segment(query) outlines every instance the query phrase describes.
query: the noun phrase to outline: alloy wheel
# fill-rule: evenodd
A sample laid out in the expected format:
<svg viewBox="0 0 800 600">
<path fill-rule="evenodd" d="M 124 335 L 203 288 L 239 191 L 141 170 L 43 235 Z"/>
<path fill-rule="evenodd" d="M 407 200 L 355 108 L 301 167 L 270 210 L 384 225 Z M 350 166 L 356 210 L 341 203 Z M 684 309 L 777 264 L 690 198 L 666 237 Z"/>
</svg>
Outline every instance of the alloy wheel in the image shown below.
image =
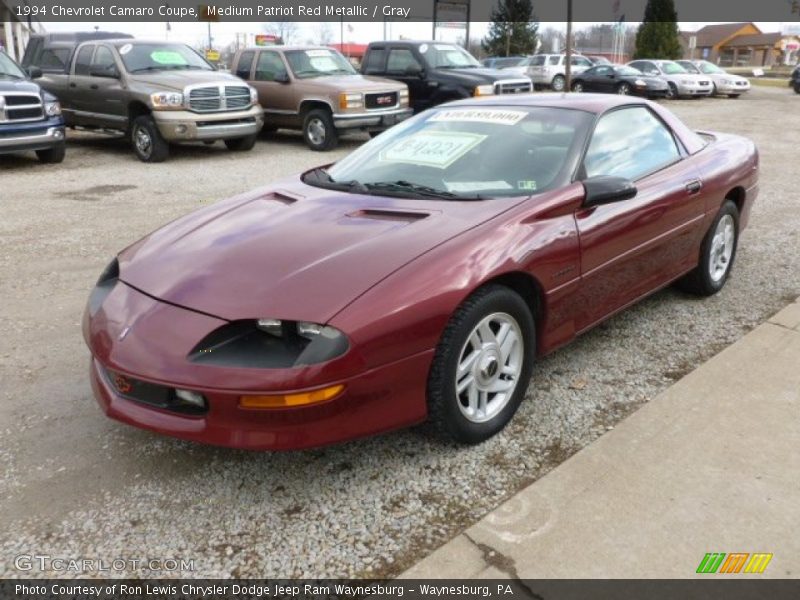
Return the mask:
<svg viewBox="0 0 800 600">
<path fill-rule="evenodd" d="M 712 281 L 719 282 L 726 274 L 729 268 L 735 245 L 735 225 L 733 217 L 729 214 L 725 214 L 719 221 L 713 235 L 709 257 L 709 275 Z"/>
</svg>

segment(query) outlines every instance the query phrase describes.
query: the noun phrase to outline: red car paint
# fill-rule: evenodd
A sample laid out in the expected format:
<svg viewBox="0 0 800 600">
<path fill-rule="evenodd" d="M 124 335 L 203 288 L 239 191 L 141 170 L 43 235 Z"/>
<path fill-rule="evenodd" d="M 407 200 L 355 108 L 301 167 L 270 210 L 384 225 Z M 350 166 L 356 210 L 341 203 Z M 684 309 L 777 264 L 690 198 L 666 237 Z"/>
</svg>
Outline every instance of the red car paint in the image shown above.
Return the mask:
<svg viewBox="0 0 800 600">
<path fill-rule="evenodd" d="M 491 99 L 480 105 L 539 105 L 568 106 L 600 114 L 621 104 L 647 104 L 668 124 L 690 154 L 686 159 L 638 181 L 636 198 L 584 209 L 584 188 L 580 182 L 533 196 L 469 202 L 403 199 L 344 193 L 308 186 L 296 177 L 217 204 L 181 218 L 129 247 L 119 255 L 120 279 L 97 312 L 84 316 L 84 335 L 92 352 L 92 385 L 99 404 L 109 416 L 132 425 L 194 441 L 252 449 L 289 449 L 328 444 L 418 423 L 426 418 L 426 383 L 433 352 L 447 321 L 461 302 L 484 283 L 498 279 L 520 291 L 535 309 L 537 355 L 548 353 L 604 319 L 690 271 L 698 262 L 701 241 L 726 196 L 736 198 L 744 228 L 757 192 L 758 155 L 751 141 L 722 134 L 706 146 L 666 109 L 643 100 L 604 95 L 549 95 Z M 263 317 L 326 323 L 347 334 L 351 347 L 344 355 L 323 364 L 288 369 L 235 368 L 196 364 L 186 359 L 199 340 L 228 320 Z M 118 395 L 105 374 L 105 368 L 158 384 L 203 392 L 210 405 L 204 416 L 181 415 L 135 402 Z M 257 411 L 238 408 L 240 394 L 302 391 L 344 382 L 345 394 L 316 406 Z M 700 178 L 702 192 L 690 195 L 684 183 Z"/>
</svg>

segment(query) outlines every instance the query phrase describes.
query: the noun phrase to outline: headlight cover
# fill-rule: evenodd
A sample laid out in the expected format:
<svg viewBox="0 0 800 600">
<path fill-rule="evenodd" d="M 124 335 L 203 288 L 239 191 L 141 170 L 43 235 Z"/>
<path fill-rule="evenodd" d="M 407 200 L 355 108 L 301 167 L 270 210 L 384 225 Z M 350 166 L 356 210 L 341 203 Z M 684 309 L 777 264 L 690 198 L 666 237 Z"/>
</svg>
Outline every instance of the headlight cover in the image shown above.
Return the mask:
<svg viewBox="0 0 800 600">
<path fill-rule="evenodd" d="M 183 94 L 176 92 L 155 92 L 157 93 L 152 93 L 150 97 L 153 108 L 157 110 L 179 110 L 183 108 L 183 103 L 184 101 Z"/>
<path fill-rule="evenodd" d="M 363 105 L 362 93 L 346 93 L 342 92 L 339 96 L 339 107 L 344 110 L 354 108 L 361 108 Z"/>
<path fill-rule="evenodd" d="M 119 264 L 116 256 L 104 269 L 90 295 L 88 304 L 89 314 L 94 315 L 99 309 L 105 299 L 114 287 L 119 279 Z"/>
<path fill-rule="evenodd" d="M 636 79 L 634 82 L 634 84 L 638 87 L 646 87 L 646 82 L 641 79 Z"/>
<path fill-rule="evenodd" d="M 241 368 L 290 368 L 323 363 L 343 355 L 349 347 L 348 339 L 343 333 L 333 327 L 309 322 L 299 322 L 268 318 L 255 320 L 241 320 L 230 322 L 207 335 L 189 354 L 188 358 L 191 362 Z"/>
<path fill-rule="evenodd" d="M 259 98 L 257 89 L 251 86 L 250 89 L 250 96 L 251 102 L 252 104 L 256 104 L 259 102 Z"/>
<path fill-rule="evenodd" d="M 485 84 L 487 85 L 482 85 L 476 86 L 473 92 L 473 96 L 477 97 L 480 96 L 494 95 L 494 86 L 490 84 Z"/>
<path fill-rule="evenodd" d="M 50 117 L 57 116 L 61 115 L 61 107 L 59 101 L 54 101 L 52 102 L 47 102 L 44 104 L 45 114 Z"/>
</svg>

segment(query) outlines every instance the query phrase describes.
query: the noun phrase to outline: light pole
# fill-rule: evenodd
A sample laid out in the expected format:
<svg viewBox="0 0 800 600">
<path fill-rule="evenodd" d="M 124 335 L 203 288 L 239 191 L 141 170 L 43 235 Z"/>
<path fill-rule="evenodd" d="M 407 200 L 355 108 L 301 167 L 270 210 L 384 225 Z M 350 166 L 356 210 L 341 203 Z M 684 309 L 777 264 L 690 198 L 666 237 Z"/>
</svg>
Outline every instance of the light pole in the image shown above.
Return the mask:
<svg viewBox="0 0 800 600">
<path fill-rule="evenodd" d="M 568 92 L 571 88 L 571 67 L 572 45 L 572 0 L 567 0 L 567 28 L 566 35 L 565 78 L 565 92 Z"/>
</svg>

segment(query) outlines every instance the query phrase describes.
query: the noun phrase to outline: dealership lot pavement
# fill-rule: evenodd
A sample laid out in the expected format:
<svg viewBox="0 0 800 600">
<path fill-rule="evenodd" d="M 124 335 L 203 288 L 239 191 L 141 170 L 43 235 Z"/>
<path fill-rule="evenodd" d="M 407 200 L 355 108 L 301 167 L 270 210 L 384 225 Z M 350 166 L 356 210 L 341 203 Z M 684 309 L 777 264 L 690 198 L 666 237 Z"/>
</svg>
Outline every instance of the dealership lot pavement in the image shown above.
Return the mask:
<svg viewBox="0 0 800 600">
<path fill-rule="evenodd" d="M 120 141 L 72 135 L 65 164 L 43 167 L 32 158 L 0 158 L 0 299 L 0 331 L 0 553 L 0 576 L 41 575 L 14 569 L 16 555 L 41 554 L 67 558 L 194 559 L 194 576 L 343 576 L 399 573 L 616 424 L 674 382 L 800 295 L 800 218 L 795 199 L 796 141 L 787 132 L 800 131 L 799 99 L 786 88 L 758 88 L 744 98 L 673 102 L 668 105 L 693 127 L 742 133 L 757 141 L 762 156 L 761 195 L 742 240 L 733 276 L 720 296 L 700 301 L 667 289 L 617 317 L 537 365 L 530 394 L 508 431 L 477 448 L 459 448 L 432 441 L 423 430 L 412 430 L 320 450 L 283 454 L 251 453 L 204 447 L 157 436 L 108 421 L 94 404 L 87 381 L 88 356 L 78 328 L 86 297 L 99 272 L 116 251 L 154 228 L 190 210 L 344 154 L 358 145 L 359 137 L 327 156 L 308 151 L 296 135 L 263 139 L 251 154 L 230 154 L 221 146 L 177 149 L 169 163 L 141 165 Z"/>
<path fill-rule="evenodd" d="M 524 579 L 617 578 L 691 578 L 708 552 L 747 553 L 741 564 L 743 577 L 751 560 L 765 565 L 763 576 L 775 578 L 796 577 L 800 542 L 793 533 L 798 517 L 800 457 L 795 450 L 800 440 L 800 425 L 797 418 L 800 400 L 800 298 L 647 404 L 614 430 L 543 477 L 403 574 L 407 578 L 474 578 L 517 577 Z M 757 553 L 773 554 L 772 559 L 750 557 Z"/>
</svg>

